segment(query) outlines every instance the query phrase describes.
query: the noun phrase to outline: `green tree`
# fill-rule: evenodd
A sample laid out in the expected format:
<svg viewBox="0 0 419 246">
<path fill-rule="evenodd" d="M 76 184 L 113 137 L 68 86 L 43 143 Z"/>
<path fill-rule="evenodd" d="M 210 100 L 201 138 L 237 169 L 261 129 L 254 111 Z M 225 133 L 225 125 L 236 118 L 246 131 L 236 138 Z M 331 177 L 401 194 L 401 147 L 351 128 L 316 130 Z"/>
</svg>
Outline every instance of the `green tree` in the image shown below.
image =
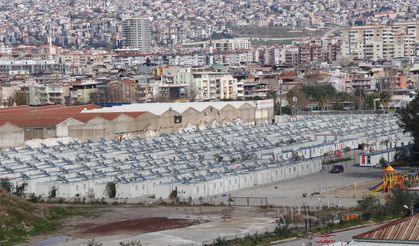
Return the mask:
<svg viewBox="0 0 419 246">
<path fill-rule="evenodd" d="M 381 97 L 380 96 L 378 93 L 365 94 L 365 91 L 363 96 L 364 100 L 363 109 L 369 110 L 373 110 L 374 108 L 374 100 Z M 380 108 L 379 107 L 379 103 L 381 102 L 376 102 L 376 109 Z"/>
<path fill-rule="evenodd" d="M 22 183 L 21 185 L 17 186 L 16 187 L 15 195 L 20 197 L 24 195 L 24 192 L 27 185 L 27 183 Z"/>
<path fill-rule="evenodd" d="M 28 94 L 26 92 L 22 91 L 17 91 L 14 96 L 14 100 L 16 104 L 16 105 L 20 106 L 18 105 L 28 105 L 29 101 L 28 103 Z"/>
<path fill-rule="evenodd" d="M 349 102 L 354 102 L 354 98 L 352 96 L 345 92 L 339 92 L 336 94 L 335 101 L 336 99 L 336 104 L 334 105 L 334 109 L 337 110 L 343 110 L 344 108 L 344 104 L 342 103 Z"/>
<path fill-rule="evenodd" d="M 415 153 L 415 157 L 418 157 L 419 151 L 419 99 L 417 96 L 413 101 L 403 108 L 398 111 L 399 124 L 403 129 L 405 134 L 406 133 L 410 133 L 414 140 L 415 145 L 414 149 Z"/>
<path fill-rule="evenodd" d="M 326 104 L 336 97 L 337 93 L 336 89 L 330 84 L 317 84 L 313 85 L 305 85 L 302 87 L 302 91 L 305 95 L 306 97 L 319 103 L 320 108 L 324 109 Z"/>
<path fill-rule="evenodd" d="M 56 198 L 57 192 L 57 188 L 54 186 L 53 186 L 50 191 L 49 194 L 49 196 L 47 197 L 52 198 Z"/>
<path fill-rule="evenodd" d="M 384 91 L 379 94 L 380 101 L 382 102 L 384 109 L 388 108 L 387 109 L 388 112 L 388 109 L 391 97 L 390 93 Z"/>
<path fill-rule="evenodd" d="M 364 108 L 365 94 L 365 90 L 362 88 L 357 88 L 354 93 L 354 95 L 356 98 L 356 107 L 358 110 L 362 110 Z"/>
<path fill-rule="evenodd" d="M 116 196 L 116 184 L 113 182 L 109 182 L 106 186 L 105 191 L 108 196 L 110 197 L 108 198 L 115 198 Z"/>
<path fill-rule="evenodd" d="M 0 183 L 0 188 L 1 188 L 6 191 L 10 193 L 12 190 L 13 186 L 11 182 L 7 179 L 2 179 Z"/>
<path fill-rule="evenodd" d="M 411 206 L 416 204 L 419 201 L 417 196 L 414 195 L 414 193 L 407 191 L 403 190 L 399 190 L 395 189 L 386 199 L 386 204 L 385 208 L 386 212 L 390 215 L 395 216 L 401 215 L 406 216 L 410 215 L 410 211 L 406 207 L 410 208 Z"/>
<path fill-rule="evenodd" d="M 357 201 L 358 205 L 358 210 L 362 212 L 361 216 L 365 219 L 376 218 L 379 213 L 379 211 L 382 211 L 383 206 L 380 200 L 380 199 L 375 196 L 371 195 L 367 195 L 362 198 L 362 199 Z"/>
</svg>

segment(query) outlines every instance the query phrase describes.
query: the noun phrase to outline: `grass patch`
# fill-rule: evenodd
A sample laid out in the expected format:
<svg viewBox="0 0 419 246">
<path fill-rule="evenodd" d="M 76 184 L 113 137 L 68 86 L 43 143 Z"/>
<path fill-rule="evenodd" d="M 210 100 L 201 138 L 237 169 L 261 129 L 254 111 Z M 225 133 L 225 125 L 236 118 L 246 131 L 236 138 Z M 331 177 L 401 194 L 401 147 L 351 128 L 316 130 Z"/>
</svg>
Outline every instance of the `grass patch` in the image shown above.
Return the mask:
<svg viewBox="0 0 419 246">
<path fill-rule="evenodd" d="M 390 164 L 391 166 L 396 167 L 419 167 L 419 160 L 397 160 Z"/>
<path fill-rule="evenodd" d="M 13 245 L 25 241 L 28 237 L 54 232 L 61 228 L 62 221 L 67 218 L 76 216 L 89 217 L 93 217 L 99 215 L 101 211 L 98 205 L 73 205 L 69 206 L 63 205 L 57 206 L 45 204 L 35 204 L 24 200 L 8 193 L 1 189 L 0 190 L 0 245 Z"/>
<path fill-rule="evenodd" d="M 217 238 L 212 244 L 208 244 L 208 245 L 217 246 L 252 246 L 269 244 L 270 242 L 275 241 L 296 237 L 298 236 L 298 233 L 292 231 L 287 229 L 281 229 L 277 228 L 274 232 L 270 233 L 257 234 L 251 235 L 250 234 L 242 238 L 239 238 L 231 240 L 226 240 L 221 238 Z"/>
<path fill-rule="evenodd" d="M 265 27 L 249 26 L 244 27 L 238 27 L 234 28 L 233 33 L 238 37 L 266 38 L 297 38 L 309 36 L 311 37 L 316 36 L 320 36 L 326 31 L 320 30 L 309 30 L 301 28 L 297 29 L 293 29 L 289 27 Z"/>
<path fill-rule="evenodd" d="M 255 39 L 251 39 L 250 41 L 252 45 L 257 46 L 264 46 L 281 45 L 287 45 L 292 44 L 292 40 L 271 40 Z"/>
</svg>

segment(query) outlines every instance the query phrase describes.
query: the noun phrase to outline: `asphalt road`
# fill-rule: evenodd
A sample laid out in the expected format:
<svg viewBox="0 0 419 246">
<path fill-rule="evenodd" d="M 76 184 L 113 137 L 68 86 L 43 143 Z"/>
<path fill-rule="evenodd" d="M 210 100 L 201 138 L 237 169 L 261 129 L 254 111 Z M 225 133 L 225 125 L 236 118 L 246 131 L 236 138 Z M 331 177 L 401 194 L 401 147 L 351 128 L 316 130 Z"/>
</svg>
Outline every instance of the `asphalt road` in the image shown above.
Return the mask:
<svg viewBox="0 0 419 246">
<path fill-rule="evenodd" d="M 320 235 L 316 235 L 312 241 L 312 246 L 318 246 L 325 245 L 321 243 L 321 241 L 326 240 L 332 240 L 336 242 L 349 242 L 351 241 L 353 236 L 372 230 L 380 226 L 381 225 L 371 225 L 360 228 L 354 229 L 353 229 L 340 232 L 334 233 L 329 234 L 330 237 L 320 237 Z M 300 239 L 281 243 L 274 244 L 272 245 L 289 246 L 301 246 L 306 245 L 307 241 L 306 241 Z"/>
<path fill-rule="evenodd" d="M 348 207 L 355 206 L 357 202 L 364 194 L 369 192 L 368 188 L 380 182 L 382 175 L 382 169 L 365 167 L 353 166 L 354 161 L 351 160 L 346 163 L 342 163 L 345 168 L 345 173 L 332 174 L 325 171 L 308 176 L 284 182 L 279 182 L 263 186 L 259 186 L 231 192 L 231 196 L 244 197 L 267 197 L 268 203 L 277 206 L 297 206 L 301 205 L 320 206 L 339 206 Z M 227 197 L 219 197 L 218 200 L 228 204 Z M 321 195 L 310 195 L 313 194 L 318 194 L 319 190 Z M 303 197 L 304 192 L 307 196 Z"/>
</svg>

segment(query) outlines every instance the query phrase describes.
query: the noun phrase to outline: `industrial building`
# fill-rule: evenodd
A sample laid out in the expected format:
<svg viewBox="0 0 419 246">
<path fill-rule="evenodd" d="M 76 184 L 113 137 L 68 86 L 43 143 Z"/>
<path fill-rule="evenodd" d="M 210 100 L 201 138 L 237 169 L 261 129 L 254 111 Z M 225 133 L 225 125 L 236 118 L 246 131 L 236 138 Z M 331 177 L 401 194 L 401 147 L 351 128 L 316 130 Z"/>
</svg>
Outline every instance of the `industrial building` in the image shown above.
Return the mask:
<svg viewBox="0 0 419 246">
<path fill-rule="evenodd" d="M 196 199 L 209 196 L 223 194 L 236 190 L 312 174 L 321 171 L 323 156 L 348 147 L 352 149 L 357 148 L 359 144 L 368 144 L 378 150 L 384 148 L 381 143 L 386 139 L 391 139 L 393 147 L 406 145 L 412 138 L 403 134 L 396 122 L 396 117 L 391 115 L 329 115 L 327 116 L 305 116 L 297 121 L 283 123 L 252 126 L 241 124 L 227 124 L 223 126 L 206 129 L 186 128 L 179 133 L 147 139 L 141 138 L 76 142 L 54 146 L 37 148 L 25 147 L 20 149 L 12 148 L 0 153 L 0 178 L 8 178 L 16 186 L 26 184 L 25 192 L 47 197 L 55 189 L 57 196 L 66 198 L 83 197 L 93 194 L 97 198 L 107 197 L 105 190 L 109 182 L 116 182 L 116 198 L 149 197 L 166 199 L 174 192 L 179 199 Z M 148 110 L 155 113 L 165 111 L 157 106 Z M 135 105 L 126 105 L 123 111 L 134 110 Z M 86 111 L 105 111 L 110 109 L 103 108 Z"/>
<path fill-rule="evenodd" d="M 68 107 L 55 105 L 35 108 L 26 106 L 0 109 L 0 131 L 7 132 L 6 127 L 2 125 L 7 122 L 22 129 L 24 133 L 24 139 L 17 136 L 12 139 L 17 139 L 14 146 L 24 145 L 24 140 L 66 137 L 72 137 L 82 141 L 104 139 L 114 139 L 120 137 L 130 137 L 134 136 L 153 137 L 163 134 L 175 133 L 187 128 L 198 128 L 203 129 L 218 125 L 235 122 L 240 122 L 252 125 L 271 122 L 274 116 L 272 100 L 264 100 L 260 101 L 239 101 L 217 102 L 169 103 L 133 104 L 102 108 L 95 105 L 87 105 Z M 8 145 L 0 145 L 0 149 L 6 147 L 12 147 Z"/>
</svg>

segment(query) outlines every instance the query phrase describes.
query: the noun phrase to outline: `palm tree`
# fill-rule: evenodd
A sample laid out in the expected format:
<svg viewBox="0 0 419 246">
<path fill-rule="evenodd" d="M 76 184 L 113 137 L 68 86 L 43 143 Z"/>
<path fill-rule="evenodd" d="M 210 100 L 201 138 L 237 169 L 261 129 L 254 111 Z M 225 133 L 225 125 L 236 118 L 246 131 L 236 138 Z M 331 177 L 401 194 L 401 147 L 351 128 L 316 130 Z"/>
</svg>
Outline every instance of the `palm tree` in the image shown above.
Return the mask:
<svg viewBox="0 0 419 246">
<path fill-rule="evenodd" d="M 363 108 L 363 106 L 365 98 L 365 90 L 362 88 L 357 88 L 354 94 L 358 99 L 358 109 L 362 110 Z"/>
</svg>

